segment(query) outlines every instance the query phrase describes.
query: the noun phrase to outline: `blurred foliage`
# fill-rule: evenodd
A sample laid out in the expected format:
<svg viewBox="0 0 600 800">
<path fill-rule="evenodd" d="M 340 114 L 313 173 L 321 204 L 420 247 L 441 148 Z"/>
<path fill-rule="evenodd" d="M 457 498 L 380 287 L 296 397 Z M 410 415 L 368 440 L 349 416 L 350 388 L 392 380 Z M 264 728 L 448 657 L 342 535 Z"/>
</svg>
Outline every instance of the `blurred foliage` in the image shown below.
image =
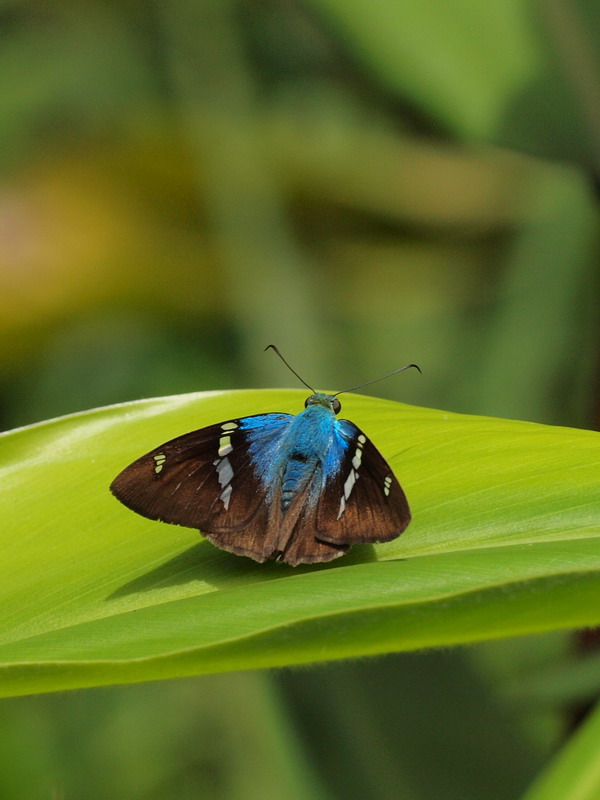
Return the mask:
<svg viewBox="0 0 600 800">
<path fill-rule="evenodd" d="M 504 0 L 500 2 L 408 0 L 175 0 L 171 3 L 95 0 L 50 4 L 32 0 L 4 0 L 0 7 L 0 413 L 3 428 L 98 404 L 187 390 L 283 384 L 291 379 L 261 348 L 274 340 L 306 379 L 321 386 L 348 386 L 413 360 L 424 369 L 422 381 L 391 380 L 376 387 L 381 395 L 454 410 L 584 426 L 597 424 L 598 302 L 596 186 L 600 169 L 599 9 L 583 0 Z M 574 714 L 598 693 L 592 667 L 585 678 L 576 640 L 555 636 L 424 656 L 422 675 L 415 656 L 280 676 L 277 693 L 262 675 L 9 701 L 1 706 L 3 797 L 85 796 L 142 797 L 350 797 L 349 787 L 369 786 L 369 796 L 427 800 L 446 796 L 447 748 L 457 743 L 451 781 L 457 796 L 481 796 L 471 770 L 487 777 L 486 798 L 514 796 L 556 748 Z M 477 737 L 456 739 L 465 724 L 461 699 L 483 696 Z M 436 675 L 455 675 L 431 704 Z M 398 742 L 423 744 L 404 761 Z M 303 782 L 308 757 L 321 781 Z M 249 752 L 268 728 L 270 747 Z M 502 709 L 502 726 L 489 708 Z M 280 690 L 291 704 L 278 706 Z"/>
<path fill-rule="evenodd" d="M 283 710 L 279 692 L 258 675 L 248 674 L 141 686 L 124 692 L 104 690 L 28 698 L 6 702 L 0 709 L 2 729 L 11 733 L 10 740 L 5 740 L 1 753 L 0 788 L 3 797 L 19 800 L 47 797 L 84 797 L 95 800 L 111 797 L 132 800 L 162 800 L 167 797 L 253 800 L 257 797 L 299 799 L 306 797 L 329 797 L 318 785 Z"/>
</svg>

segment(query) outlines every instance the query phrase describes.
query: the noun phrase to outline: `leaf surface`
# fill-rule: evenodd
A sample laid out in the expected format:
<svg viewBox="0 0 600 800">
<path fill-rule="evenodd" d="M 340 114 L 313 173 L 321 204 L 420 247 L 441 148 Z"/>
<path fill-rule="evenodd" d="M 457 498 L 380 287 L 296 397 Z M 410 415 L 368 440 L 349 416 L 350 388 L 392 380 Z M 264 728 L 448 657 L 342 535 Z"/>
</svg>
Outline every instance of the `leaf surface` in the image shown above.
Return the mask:
<svg viewBox="0 0 600 800">
<path fill-rule="evenodd" d="M 292 568 L 278 563 L 259 564 L 218 550 L 192 530 L 147 520 L 121 506 L 107 490 L 112 478 L 133 459 L 174 436 L 224 419 L 270 411 L 297 413 L 304 407 L 302 391 L 245 391 L 185 395 L 137 402 L 64 417 L 4 434 L 0 439 L 0 466 L 3 524 L 0 533 L 6 574 L 0 589 L 3 623 L 0 632 L 0 693 L 6 695 L 224 671 L 268 667 L 478 641 L 490 638 L 600 623 L 600 499 L 598 490 L 600 436 L 594 432 L 449 413 L 354 395 L 346 396 L 343 412 L 369 435 L 392 465 L 410 500 L 414 520 L 402 537 L 382 545 L 353 547 L 350 554 L 330 564 Z"/>
</svg>

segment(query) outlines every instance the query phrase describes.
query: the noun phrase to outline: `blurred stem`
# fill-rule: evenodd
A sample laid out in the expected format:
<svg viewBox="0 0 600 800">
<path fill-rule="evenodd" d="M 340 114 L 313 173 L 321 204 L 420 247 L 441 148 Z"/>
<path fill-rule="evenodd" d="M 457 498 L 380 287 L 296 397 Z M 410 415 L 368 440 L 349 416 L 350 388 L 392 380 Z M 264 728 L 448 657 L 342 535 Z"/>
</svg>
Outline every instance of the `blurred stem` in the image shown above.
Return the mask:
<svg viewBox="0 0 600 800">
<path fill-rule="evenodd" d="M 598 320 L 593 252 L 597 245 L 597 220 L 589 200 L 589 186 L 577 172 L 543 175 L 532 185 L 529 200 L 532 220 L 518 232 L 507 258 L 507 267 L 496 316 L 488 328 L 489 336 L 484 354 L 485 360 L 476 376 L 477 384 L 470 387 L 472 401 L 491 415 L 498 414 L 543 422 L 582 425 L 589 424 L 591 413 L 589 406 L 590 388 L 593 380 L 595 352 L 582 347 L 582 343 L 597 340 Z M 572 383 L 585 388 L 578 395 L 578 408 L 565 408 L 566 398 L 573 396 Z M 553 397 L 553 408 L 546 400 Z M 569 391 L 560 388 L 568 385 Z"/>
<path fill-rule="evenodd" d="M 598 61 L 586 29 L 574 3 L 567 0 L 543 0 L 539 4 L 540 11 L 557 49 L 565 74 L 573 89 L 574 96 L 578 99 L 583 118 L 587 123 L 594 159 L 593 167 L 596 178 L 600 177 L 600 71 Z"/>
<path fill-rule="evenodd" d="M 525 794 L 521 800 L 595 800 L 600 796 L 600 702 L 584 723 L 559 754 Z"/>
<path fill-rule="evenodd" d="M 262 673 L 242 673 L 232 675 L 212 676 L 208 684 L 215 687 L 213 704 L 219 707 L 221 719 L 230 736 L 230 796 L 240 800 L 250 800 L 259 796 L 265 799 L 283 797 L 287 800 L 333 800 L 333 796 L 321 784 L 291 724 L 280 694 L 269 675 Z M 256 736 L 257 740 L 249 747 L 248 736 Z"/>
<path fill-rule="evenodd" d="M 285 201 L 280 188 L 273 176 L 267 144 L 262 136 L 256 94 L 251 68 L 245 61 L 235 0 L 204 0 L 200 3 L 176 0 L 169 4 L 156 4 L 166 35 L 168 62 L 179 107 L 194 159 L 201 205 L 205 208 L 223 271 L 224 300 L 241 329 L 244 360 L 261 381 L 282 384 L 282 368 L 278 360 L 262 353 L 266 345 L 274 341 L 310 381 L 318 382 L 324 371 L 325 354 L 319 329 L 318 294 L 311 278 L 310 266 L 295 240 L 285 209 Z M 199 285 L 189 291 L 202 291 Z"/>
</svg>

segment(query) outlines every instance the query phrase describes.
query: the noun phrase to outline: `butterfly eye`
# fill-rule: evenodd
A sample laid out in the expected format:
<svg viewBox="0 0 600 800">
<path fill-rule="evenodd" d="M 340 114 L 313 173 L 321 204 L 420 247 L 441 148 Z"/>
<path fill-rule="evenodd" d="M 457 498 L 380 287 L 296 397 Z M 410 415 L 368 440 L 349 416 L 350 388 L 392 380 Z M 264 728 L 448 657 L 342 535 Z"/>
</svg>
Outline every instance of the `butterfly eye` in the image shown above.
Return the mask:
<svg viewBox="0 0 600 800">
<path fill-rule="evenodd" d="M 341 405 L 340 401 L 336 398 L 333 399 L 332 408 L 333 412 L 337 415 L 341 410 Z"/>
</svg>

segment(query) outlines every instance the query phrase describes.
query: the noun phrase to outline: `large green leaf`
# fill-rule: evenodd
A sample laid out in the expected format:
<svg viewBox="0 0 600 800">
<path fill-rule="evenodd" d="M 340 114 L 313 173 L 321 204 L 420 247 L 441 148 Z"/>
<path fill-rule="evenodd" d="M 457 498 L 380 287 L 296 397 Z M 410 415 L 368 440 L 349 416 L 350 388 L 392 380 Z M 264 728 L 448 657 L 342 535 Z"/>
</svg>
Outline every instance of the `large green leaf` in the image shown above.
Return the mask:
<svg viewBox="0 0 600 800">
<path fill-rule="evenodd" d="M 346 397 L 343 412 L 365 430 L 391 461 L 410 498 L 414 520 L 403 536 L 382 546 L 355 546 L 349 555 L 331 564 L 293 568 L 275 563 L 261 565 L 218 550 L 192 530 L 150 521 L 125 509 L 107 490 L 113 476 L 135 457 L 173 436 L 220 420 L 263 411 L 297 411 L 302 408 L 302 392 L 256 391 L 186 395 L 127 404 L 69 416 L 0 436 L 0 462 L 4 577 L 1 584 L 0 691 L 4 695 L 299 663 L 443 645 L 600 622 L 600 496 L 598 490 L 600 436 L 593 432 L 448 413 L 352 395 Z"/>
</svg>

